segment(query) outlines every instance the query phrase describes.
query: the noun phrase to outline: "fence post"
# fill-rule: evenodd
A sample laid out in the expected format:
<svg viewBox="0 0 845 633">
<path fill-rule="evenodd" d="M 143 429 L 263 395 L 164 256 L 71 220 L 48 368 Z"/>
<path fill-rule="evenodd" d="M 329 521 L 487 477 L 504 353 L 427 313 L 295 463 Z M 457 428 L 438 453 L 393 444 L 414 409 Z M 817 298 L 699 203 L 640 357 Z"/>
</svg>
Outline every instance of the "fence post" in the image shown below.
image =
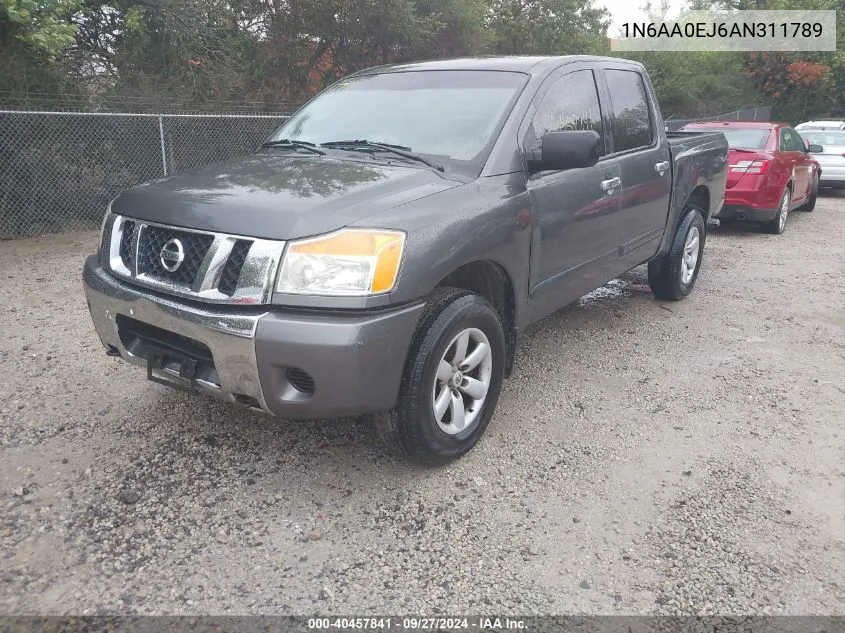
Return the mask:
<svg viewBox="0 0 845 633">
<path fill-rule="evenodd" d="M 164 137 L 163 118 L 160 114 L 158 118 L 160 136 L 161 150 L 161 154 L 162 160 L 164 177 L 168 175 L 167 162 Z"/>
</svg>

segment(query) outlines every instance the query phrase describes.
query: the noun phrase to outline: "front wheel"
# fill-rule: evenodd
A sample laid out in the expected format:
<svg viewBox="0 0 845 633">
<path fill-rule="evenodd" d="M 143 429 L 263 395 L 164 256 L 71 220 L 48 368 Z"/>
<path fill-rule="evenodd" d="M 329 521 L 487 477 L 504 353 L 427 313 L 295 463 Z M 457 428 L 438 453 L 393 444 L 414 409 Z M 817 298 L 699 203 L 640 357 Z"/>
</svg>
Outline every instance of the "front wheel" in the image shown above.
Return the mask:
<svg viewBox="0 0 845 633">
<path fill-rule="evenodd" d="M 649 284 L 655 296 L 660 299 L 678 301 L 690 294 L 696 281 L 702 261 L 703 249 L 706 236 L 702 210 L 695 206 L 689 205 L 684 216 L 677 229 L 668 253 L 662 257 L 648 262 L 648 276 Z"/>
<path fill-rule="evenodd" d="M 491 305 L 482 297 L 465 290 L 444 287 L 436 289 L 427 302 L 406 362 L 398 403 L 395 409 L 373 416 L 377 435 L 391 448 L 414 461 L 431 465 L 445 464 L 465 454 L 477 443 L 492 417 L 501 390 L 504 375 L 505 345 L 504 331 L 498 315 Z"/>
</svg>

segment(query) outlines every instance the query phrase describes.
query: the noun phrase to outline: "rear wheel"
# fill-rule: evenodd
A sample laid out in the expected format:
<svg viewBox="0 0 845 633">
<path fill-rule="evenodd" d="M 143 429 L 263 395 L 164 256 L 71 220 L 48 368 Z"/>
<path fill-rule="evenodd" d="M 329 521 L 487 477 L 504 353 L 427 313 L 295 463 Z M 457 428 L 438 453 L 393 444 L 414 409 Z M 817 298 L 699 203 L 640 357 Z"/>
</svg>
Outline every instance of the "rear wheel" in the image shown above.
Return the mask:
<svg viewBox="0 0 845 633">
<path fill-rule="evenodd" d="M 765 231 L 771 234 L 781 234 L 784 232 L 788 216 L 791 196 L 791 191 L 787 186 L 780 200 L 777 214 L 774 219 L 764 224 L 763 227 Z"/>
<path fill-rule="evenodd" d="M 374 416 L 376 432 L 382 441 L 397 452 L 417 462 L 432 465 L 444 464 L 463 455 L 477 443 L 492 417 L 501 390 L 504 375 L 505 343 L 504 331 L 497 313 L 484 298 L 468 291 L 454 288 L 437 288 L 428 301 L 406 362 L 398 403 L 394 409 Z"/>
<path fill-rule="evenodd" d="M 649 284 L 655 296 L 659 299 L 677 301 L 689 295 L 696 281 L 701 264 L 706 235 L 702 209 L 693 205 L 688 205 L 684 216 L 677 229 L 668 253 L 661 258 L 648 262 L 648 276 Z"/>
</svg>

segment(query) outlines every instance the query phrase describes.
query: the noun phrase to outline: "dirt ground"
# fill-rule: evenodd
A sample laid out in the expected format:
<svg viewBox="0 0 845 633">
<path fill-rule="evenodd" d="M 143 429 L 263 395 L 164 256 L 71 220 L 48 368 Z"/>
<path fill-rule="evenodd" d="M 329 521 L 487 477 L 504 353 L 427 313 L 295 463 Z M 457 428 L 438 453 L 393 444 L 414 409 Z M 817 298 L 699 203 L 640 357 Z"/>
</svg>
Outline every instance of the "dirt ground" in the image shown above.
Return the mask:
<svg viewBox="0 0 845 633">
<path fill-rule="evenodd" d="M 0 612 L 26 614 L 136 613 L 209 614 L 459 614 L 482 613 L 681 614 L 843 614 L 845 606 L 845 197 L 826 196 L 812 213 L 793 213 L 784 236 L 763 235 L 748 227 L 711 231 L 696 291 L 683 303 L 658 303 L 649 293 L 640 268 L 525 331 L 517 364 L 484 439 L 464 460 L 439 470 L 409 466 L 375 445 L 370 428 L 360 420 L 289 423 L 146 383 L 143 371 L 105 355 L 89 319 L 79 277 L 83 258 L 96 247 L 92 232 L 0 242 Z"/>
</svg>

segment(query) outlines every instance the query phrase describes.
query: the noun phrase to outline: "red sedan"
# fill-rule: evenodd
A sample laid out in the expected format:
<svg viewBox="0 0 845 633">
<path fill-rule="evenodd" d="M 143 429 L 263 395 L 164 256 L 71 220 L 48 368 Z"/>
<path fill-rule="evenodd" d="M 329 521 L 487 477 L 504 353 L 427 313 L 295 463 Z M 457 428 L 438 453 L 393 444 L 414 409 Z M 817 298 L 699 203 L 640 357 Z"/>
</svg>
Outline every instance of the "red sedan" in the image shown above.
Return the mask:
<svg viewBox="0 0 845 633">
<path fill-rule="evenodd" d="M 812 211 L 815 205 L 821 169 L 818 162 L 808 154 L 809 149 L 796 131 L 789 126 L 781 123 L 746 121 L 718 121 L 687 124 L 680 131 L 719 131 L 725 134 L 730 148 L 728 159 L 729 166 L 724 206 L 717 217 L 722 220 L 748 220 L 762 223 L 767 232 L 779 234 L 784 231 L 789 211 L 797 209 Z"/>
</svg>

